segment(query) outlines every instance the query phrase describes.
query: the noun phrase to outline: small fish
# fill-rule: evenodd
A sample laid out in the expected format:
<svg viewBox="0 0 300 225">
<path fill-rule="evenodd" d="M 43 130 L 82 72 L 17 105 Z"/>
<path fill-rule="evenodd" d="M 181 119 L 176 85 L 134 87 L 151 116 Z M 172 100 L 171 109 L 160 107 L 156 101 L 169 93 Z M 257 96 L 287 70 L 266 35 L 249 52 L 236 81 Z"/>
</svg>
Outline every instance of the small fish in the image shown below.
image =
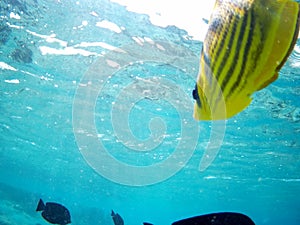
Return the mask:
<svg viewBox="0 0 300 225">
<path fill-rule="evenodd" d="M 249 217 L 245 215 L 240 213 L 226 212 L 223 212 L 219 213 L 215 213 L 198 216 L 193 217 L 177 221 L 171 224 L 174 225 L 255 225 L 255 224 Z M 153 225 L 153 224 L 145 222 L 142 224 L 147 225 Z"/>
<path fill-rule="evenodd" d="M 117 213 L 116 213 L 112 210 L 111 214 L 113 221 L 115 225 L 124 225 L 124 221 L 121 216 Z"/>
<path fill-rule="evenodd" d="M 216 0 L 215 6 L 209 22 L 209 27 L 203 45 L 200 62 L 200 69 L 196 85 L 193 93 L 193 97 L 196 101 L 194 107 L 194 118 L 197 120 L 221 120 L 229 118 L 237 114 L 246 108 L 252 100 L 251 95 L 255 92 L 263 89 L 278 78 L 278 73 L 286 61 L 293 49 L 298 37 L 300 21 L 299 4 L 291 0 Z"/>
<path fill-rule="evenodd" d="M 42 215 L 44 219 L 50 223 L 54 224 L 65 225 L 71 223 L 71 219 L 69 211 L 67 208 L 60 204 L 52 202 L 47 202 L 45 206 L 44 202 L 40 198 L 36 211 L 42 211 Z"/>
</svg>

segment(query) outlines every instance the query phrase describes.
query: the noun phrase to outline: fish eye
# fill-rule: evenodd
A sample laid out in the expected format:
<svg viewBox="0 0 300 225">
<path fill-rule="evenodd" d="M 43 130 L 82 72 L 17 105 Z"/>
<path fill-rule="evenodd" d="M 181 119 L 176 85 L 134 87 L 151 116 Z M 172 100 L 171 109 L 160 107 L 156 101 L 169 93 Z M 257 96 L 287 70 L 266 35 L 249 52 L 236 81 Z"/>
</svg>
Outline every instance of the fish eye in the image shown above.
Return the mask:
<svg viewBox="0 0 300 225">
<path fill-rule="evenodd" d="M 194 100 L 200 99 L 199 98 L 197 86 L 197 84 L 196 84 L 194 89 L 192 93 L 193 97 Z"/>
<path fill-rule="evenodd" d="M 198 93 L 197 84 L 195 85 L 195 89 L 192 91 L 193 99 L 196 100 L 198 107 L 201 107 L 201 103 L 200 98 Z"/>
</svg>

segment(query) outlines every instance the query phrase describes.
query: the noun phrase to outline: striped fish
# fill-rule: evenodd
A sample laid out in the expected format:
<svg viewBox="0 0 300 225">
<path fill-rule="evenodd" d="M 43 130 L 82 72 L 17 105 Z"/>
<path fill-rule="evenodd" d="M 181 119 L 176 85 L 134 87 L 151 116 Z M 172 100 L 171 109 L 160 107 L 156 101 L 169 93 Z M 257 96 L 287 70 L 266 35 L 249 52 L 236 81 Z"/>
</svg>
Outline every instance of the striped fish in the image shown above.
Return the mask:
<svg viewBox="0 0 300 225">
<path fill-rule="evenodd" d="M 245 109 L 251 103 L 251 95 L 255 92 L 265 87 L 277 79 L 279 71 L 286 61 L 293 49 L 299 33 L 300 15 L 299 4 L 290 0 L 216 0 L 215 6 L 209 22 L 209 28 L 204 41 L 201 55 L 199 76 L 198 77 L 196 86 L 193 92 L 193 96 L 196 101 L 194 108 L 194 118 L 197 120 L 217 120 L 230 118 Z"/>
</svg>

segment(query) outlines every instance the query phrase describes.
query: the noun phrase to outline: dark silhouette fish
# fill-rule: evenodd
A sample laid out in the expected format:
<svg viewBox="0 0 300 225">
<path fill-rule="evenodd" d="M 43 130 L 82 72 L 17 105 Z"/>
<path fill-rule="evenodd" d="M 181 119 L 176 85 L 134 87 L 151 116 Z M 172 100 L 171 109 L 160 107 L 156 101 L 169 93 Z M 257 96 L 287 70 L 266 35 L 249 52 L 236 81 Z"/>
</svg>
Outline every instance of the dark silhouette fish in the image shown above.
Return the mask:
<svg viewBox="0 0 300 225">
<path fill-rule="evenodd" d="M 121 216 L 117 213 L 116 213 L 112 210 L 111 214 L 113 221 L 115 225 L 124 225 L 124 221 Z"/>
<path fill-rule="evenodd" d="M 243 214 L 230 212 L 224 212 L 220 213 L 215 213 L 198 216 L 193 217 L 177 221 L 172 223 L 172 225 L 255 225 L 255 223 L 247 216 Z M 142 224 L 147 225 L 153 225 L 153 224 L 145 222 Z"/>
<path fill-rule="evenodd" d="M 47 221 L 50 223 L 54 224 L 65 225 L 71 223 L 71 219 L 69 211 L 67 208 L 60 204 L 52 202 L 47 202 L 45 205 L 41 198 L 40 198 L 36 211 L 42 211 L 42 217 Z"/>
</svg>

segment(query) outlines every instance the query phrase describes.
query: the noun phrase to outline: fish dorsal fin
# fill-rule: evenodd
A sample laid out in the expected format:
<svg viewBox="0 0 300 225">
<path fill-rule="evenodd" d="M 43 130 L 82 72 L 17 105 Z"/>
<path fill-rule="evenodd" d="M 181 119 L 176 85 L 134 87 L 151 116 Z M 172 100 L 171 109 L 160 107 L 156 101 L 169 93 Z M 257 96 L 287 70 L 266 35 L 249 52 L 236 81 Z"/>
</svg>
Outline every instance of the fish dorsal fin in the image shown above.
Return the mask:
<svg viewBox="0 0 300 225">
<path fill-rule="evenodd" d="M 111 216 L 115 216 L 115 213 L 112 209 L 111 212 Z"/>
<path fill-rule="evenodd" d="M 43 201 L 42 200 L 41 198 L 38 203 L 38 205 L 36 209 L 36 211 L 43 211 L 45 209 L 45 205 Z"/>
</svg>

